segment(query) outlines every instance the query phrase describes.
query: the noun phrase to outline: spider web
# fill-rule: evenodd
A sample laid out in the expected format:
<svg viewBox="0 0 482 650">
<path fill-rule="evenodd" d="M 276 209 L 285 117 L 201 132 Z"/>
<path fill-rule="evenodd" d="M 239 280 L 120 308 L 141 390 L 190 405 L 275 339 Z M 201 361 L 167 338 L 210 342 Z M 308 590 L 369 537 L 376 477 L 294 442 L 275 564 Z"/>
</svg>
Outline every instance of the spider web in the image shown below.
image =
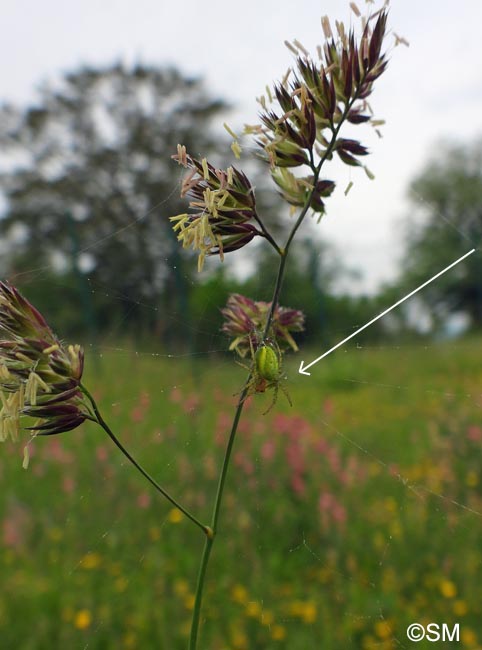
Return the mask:
<svg viewBox="0 0 482 650">
<path fill-rule="evenodd" d="M 282 396 L 265 417 L 268 396 L 257 396 L 246 404 L 233 454 L 219 532 L 208 573 L 201 647 L 219 648 L 410 648 L 405 629 L 410 623 L 459 625 L 462 647 L 476 648 L 482 634 L 480 586 L 475 578 L 481 564 L 482 498 L 479 486 L 482 390 L 478 349 L 472 341 L 372 346 L 353 340 L 315 367 L 309 379 L 296 373 L 301 355 L 286 362 L 286 385 L 294 405 L 291 409 Z M 98 429 L 86 424 L 81 430 L 56 438 L 36 440 L 31 470 L 26 474 L 5 457 L 0 468 L 3 497 L 2 551 L 11 603 L 0 603 L 0 623 L 18 610 L 32 631 L 38 619 L 31 610 L 40 592 L 52 599 L 51 616 L 43 611 L 36 646 L 7 633 L 4 648 L 46 648 L 53 616 L 58 642 L 73 629 L 78 648 L 147 647 L 146 641 L 167 649 L 185 647 L 202 541 L 200 533 L 155 494 Z M 200 353 L 171 351 L 106 340 L 86 345 L 87 383 L 119 438 L 159 481 L 207 522 L 238 393 L 246 373 L 226 355 L 226 347 L 214 331 L 211 347 Z M 102 292 L 112 304 L 127 299 L 89 281 L 91 292 Z M 184 320 L 182 312 L 166 316 L 174 329 Z M 158 312 L 158 306 L 141 300 L 131 305 Z M 336 334 L 341 339 L 360 326 L 359 322 Z"/>
<path fill-rule="evenodd" d="M 297 374 L 300 359 L 308 361 L 325 351 L 323 344 L 287 359 L 285 368 L 292 409 L 281 394 L 269 414 L 262 416 L 272 396 L 257 396 L 246 404 L 234 450 L 220 524 L 207 579 L 200 647 L 212 650 L 306 650 L 411 648 L 405 631 L 411 622 L 460 624 L 460 643 L 445 643 L 446 647 L 482 648 L 481 571 L 482 496 L 480 484 L 482 384 L 478 341 L 451 340 L 444 343 L 365 345 L 355 338 L 315 366 L 309 378 Z M 29 472 L 23 472 L 19 447 L 3 447 L 0 462 L 0 562 L 3 580 L 0 601 L 0 646 L 8 650 L 156 648 L 171 650 L 184 649 L 203 540 L 200 534 L 150 488 L 99 429 L 90 424 L 62 436 L 35 441 Z M 226 353 L 227 343 L 218 336 L 216 323 L 190 323 L 193 333 L 213 335 L 203 352 L 181 352 L 145 343 L 104 339 L 86 344 L 86 384 L 94 393 L 102 413 L 125 445 L 163 485 L 207 522 L 237 397 L 246 373 Z M 204 6 L 221 51 L 235 50 L 231 14 L 212 3 Z M 449 122 L 472 136 L 474 122 L 462 110 L 463 92 L 429 96 L 429 103 L 456 102 L 451 119 L 437 125 L 445 131 Z M 226 89 L 235 77 L 240 87 L 258 66 L 259 50 L 251 47 L 257 60 L 237 56 L 242 67 L 232 69 L 219 57 L 218 75 L 226 75 Z M 114 309 L 121 303 L 158 314 L 159 305 L 131 300 L 88 279 L 91 292 L 102 295 Z M 173 6 L 165 17 L 179 49 L 190 50 L 178 40 L 190 21 L 201 34 L 201 12 L 192 16 L 183 4 L 181 30 L 172 29 Z M 450 33 L 439 32 L 439 44 L 425 33 L 428 24 L 417 3 L 416 19 L 430 54 L 445 47 Z M 268 34 L 282 13 L 276 5 L 256 8 L 257 21 Z M 429 72 L 451 78 L 452 91 L 461 67 L 454 56 Z M 238 11 L 236 28 L 244 40 L 252 41 L 252 14 Z M 292 33 L 306 33 L 301 10 L 288 14 Z M 414 82 L 399 71 L 394 75 L 397 99 Z M 263 78 L 279 74 L 279 61 L 264 59 Z M 364 323 L 347 323 L 346 330 L 328 333 L 335 341 L 343 339 Z M 173 329 L 186 322 L 184 313 L 163 314 Z M 431 128 L 428 109 L 421 123 L 412 123 L 412 135 Z M 31 265 L 30 276 L 40 278 L 44 269 Z M 414 161 L 417 137 L 407 138 Z M 425 73 L 430 61 L 417 49 Z M 127 7 L 130 35 L 135 15 Z M 455 29 L 458 40 L 468 31 Z M 398 110 L 411 112 L 402 101 Z"/>
</svg>

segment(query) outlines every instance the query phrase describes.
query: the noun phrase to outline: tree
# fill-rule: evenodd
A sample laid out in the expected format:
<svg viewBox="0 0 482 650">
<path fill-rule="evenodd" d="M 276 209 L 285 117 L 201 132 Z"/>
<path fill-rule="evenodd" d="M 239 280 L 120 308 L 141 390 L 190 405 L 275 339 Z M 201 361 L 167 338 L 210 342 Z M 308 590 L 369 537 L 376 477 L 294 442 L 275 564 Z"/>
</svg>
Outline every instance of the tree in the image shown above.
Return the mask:
<svg viewBox="0 0 482 650">
<path fill-rule="evenodd" d="M 131 70 L 118 64 L 104 69 L 85 68 L 66 74 L 58 87 L 43 87 L 38 105 L 23 109 L 7 106 L 0 108 L 0 143 L 3 155 L 16 164 L 1 173 L 0 182 L 6 201 L 6 214 L 0 222 L 0 233 L 9 243 L 4 255 L 4 274 L 42 267 L 50 269 L 55 255 L 74 278 L 80 268 L 87 271 L 91 288 L 118 297 L 130 319 L 153 326 L 162 312 L 180 310 L 189 286 L 189 277 L 167 218 L 182 209 L 178 196 L 179 168 L 169 159 L 179 141 L 206 155 L 216 151 L 219 140 L 210 129 L 211 118 L 227 106 L 220 100 L 211 98 L 200 80 L 184 78 L 174 69 L 159 69 L 139 65 Z M 160 305 L 160 294 L 170 301 L 169 305 Z M 150 308 L 141 309 L 144 301 Z"/>
<path fill-rule="evenodd" d="M 482 138 L 468 146 L 443 144 L 437 147 L 436 156 L 413 182 L 410 191 L 414 205 L 423 213 L 411 220 L 407 235 L 403 279 L 404 284 L 413 288 L 439 271 L 472 248 L 479 248 L 482 238 Z M 469 316 L 474 327 L 482 327 L 482 259 L 480 253 L 476 252 L 461 264 L 428 286 L 419 296 L 437 319 L 455 312 L 464 312 Z"/>
</svg>

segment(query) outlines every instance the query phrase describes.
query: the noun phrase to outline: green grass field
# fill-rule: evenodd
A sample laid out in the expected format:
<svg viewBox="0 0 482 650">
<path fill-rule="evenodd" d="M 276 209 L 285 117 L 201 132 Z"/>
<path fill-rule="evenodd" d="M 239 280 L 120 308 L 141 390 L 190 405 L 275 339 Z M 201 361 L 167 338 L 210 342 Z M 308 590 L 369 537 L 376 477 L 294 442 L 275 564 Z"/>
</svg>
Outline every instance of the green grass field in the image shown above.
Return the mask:
<svg viewBox="0 0 482 650">
<path fill-rule="evenodd" d="M 480 338 L 460 342 L 379 349 L 346 347 L 313 367 L 310 379 L 296 373 L 301 358 L 308 362 L 321 351 L 304 352 L 286 363 L 291 408 L 280 391 L 275 408 L 263 416 L 272 396 L 262 394 L 249 402 L 241 423 L 229 475 L 220 528 L 208 574 L 200 650 L 384 650 L 414 647 L 405 635 L 408 623 L 460 624 L 460 642 L 446 642 L 443 648 L 482 648 L 482 342 Z M 100 428 L 87 424 L 77 431 L 34 441 L 29 470 L 22 470 L 22 445 L 3 444 L 0 459 L 0 650 L 186 650 L 198 563 L 203 544 L 202 534 L 157 494 L 125 460 Z M 146 468 L 203 520 L 209 521 L 216 482 L 236 398 L 246 372 L 229 359 L 165 358 L 123 350 L 88 356 L 85 381 L 114 431 Z M 435 647 L 430 641 L 421 641 L 416 649 Z"/>
</svg>

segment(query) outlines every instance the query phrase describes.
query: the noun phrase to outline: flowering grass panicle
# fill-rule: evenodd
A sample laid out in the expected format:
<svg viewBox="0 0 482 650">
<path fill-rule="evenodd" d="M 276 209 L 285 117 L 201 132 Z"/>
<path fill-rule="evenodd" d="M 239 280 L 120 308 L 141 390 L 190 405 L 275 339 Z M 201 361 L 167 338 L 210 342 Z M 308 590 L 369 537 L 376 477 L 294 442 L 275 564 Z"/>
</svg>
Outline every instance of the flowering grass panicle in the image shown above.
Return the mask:
<svg viewBox="0 0 482 650">
<path fill-rule="evenodd" d="M 241 357 L 245 357 L 252 349 L 256 350 L 263 342 L 263 339 L 267 338 L 275 342 L 280 349 L 290 348 L 296 352 L 299 348 L 290 333 L 303 331 L 305 318 L 302 311 L 277 305 L 274 310 L 268 334 L 264 337 L 264 331 L 272 302 L 255 301 L 240 294 L 232 294 L 229 298 L 226 305 L 221 311 L 225 318 L 221 331 L 234 338 L 228 349 L 236 351 Z"/>
<path fill-rule="evenodd" d="M 219 523 L 229 466 L 245 403 L 249 396 L 270 391 L 273 397 L 265 415 L 274 407 L 280 389 L 292 405 L 284 383 L 287 378 L 283 363 L 284 351 L 298 349 L 292 334 L 304 330 L 304 313 L 279 305 L 288 257 L 298 230 L 310 211 L 321 215 L 336 183 L 321 176 L 323 166 L 336 155 L 345 164 L 358 167 L 368 151 L 359 141 L 339 135 L 342 126 L 366 123 L 377 126 L 367 102 L 374 82 L 386 70 L 386 56 L 382 51 L 387 15 L 386 4 L 362 19 L 361 37 L 337 22 L 335 39 L 327 16 L 321 20 L 326 43 L 318 48 L 317 62 L 297 40 L 287 44 L 297 58 L 291 71 L 259 100 L 262 108 L 259 125 L 245 127 L 245 134 L 254 134 L 259 154 L 269 165 L 271 176 L 292 212 L 298 212 L 283 246 L 278 245 L 257 210 L 254 186 L 243 172 L 231 166 L 224 170 L 213 167 L 205 158 L 195 159 L 179 144 L 173 159 L 188 170 L 180 194 L 190 198 L 189 212 L 170 217 L 170 223 L 183 247 L 198 252 L 198 270 L 202 269 L 206 255 L 219 255 L 238 250 L 260 235 L 273 247 L 279 258 L 271 302 L 255 301 L 239 294 L 232 294 L 222 312 L 225 320 L 222 330 L 231 337 L 230 349 L 251 363 L 237 362 L 249 371 L 239 395 L 228 436 L 209 523 L 204 523 L 172 496 L 135 460 L 106 422 L 88 389 L 82 384 L 83 352 L 80 346 L 60 343 L 39 312 L 11 285 L 0 282 L 0 440 L 17 439 L 22 416 L 36 418 L 32 426 L 25 427 L 34 435 L 50 435 L 73 429 L 88 419 L 97 423 L 129 461 L 173 507 L 167 520 L 176 525 L 186 516 L 206 536 L 195 593 L 183 590 L 185 606 L 192 614 L 189 637 L 189 650 L 197 650 L 205 579 L 213 545 L 219 531 Z M 300 440 L 304 421 L 290 421 L 288 430 L 295 432 L 286 450 L 285 465 L 289 471 L 291 491 L 300 501 L 308 489 L 307 453 Z M 325 486 L 320 501 L 320 518 L 325 527 L 344 525 L 347 515 L 331 486 Z M 311 626 L 318 620 L 317 606 L 311 599 L 295 599 L 290 613 Z M 270 639 L 283 642 L 288 630 L 275 622 L 274 614 L 266 612 L 266 624 L 271 626 Z M 79 610 L 73 621 L 78 630 L 89 628 L 93 619 L 89 610 Z M 250 620 L 263 619 L 263 608 L 259 602 L 249 601 L 245 611 Z M 234 460 L 250 477 L 254 466 L 250 459 L 239 463 L 235 454 Z M 270 447 L 264 447 L 264 458 L 272 457 L 278 444 L 271 435 Z M 140 508 L 148 510 L 149 496 L 142 493 L 137 502 Z M 234 132 L 227 130 L 235 139 L 231 149 L 237 158 L 241 150 Z M 133 421 L 138 422 L 144 417 L 143 407 L 132 412 Z M 339 454 L 329 455 L 329 462 L 338 470 Z M 241 632 L 235 645 L 246 647 L 248 642 Z M 182 404 L 187 413 L 192 410 L 194 402 Z M 358 17 L 360 12 L 352 1 L 351 8 Z M 456 595 L 445 586 L 447 598 Z"/>
<path fill-rule="evenodd" d="M 363 166 L 370 177 L 371 173 L 359 159 L 369 154 L 368 149 L 357 140 L 338 136 L 340 128 L 345 121 L 354 125 L 367 123 L 376 128 L 384 122 L 374 118 L 367 100 L 372 92 L 375 80 L 385 71 L 387 64 L 386 56 L 381 50 L 386 30 L 387 12 L 384 8 L 368 17 L 363 17 L 361 38 L 357 39 L 352 29 L 347 33 L 342 22 L 336 22 L 337 38 L 333 34 L 328 17 L 322 17 L 322 27 L 326 40 L 324 46 L 318 48 L 318 61 L 314 61 L 299 41 L 285 43 L 295 56 L 295 64 L 280 82 L 258 99 L 262 108 L 260 124 L 245 127 L 245 134 L 255 134 L 262 158 L 269 162 L 272 177 L 279 188 L 282 197 L 295 209 L 308 203 L 311 210 L 321 216 L 325 210 L 324 199 L 334 191 L 335 182 L 318 178 L 320 165 L 336 153 L 341 161 L 350 166 Z M 293 174 L 289 169 L 306 167 L 315 172 L 305 176 Z M 353 2 L 351 7 L 357 16 L 362 17 Z"/>
<path fill-rule="evenodd" d="M 184 248 L 192 248 L 199 251 L 198 270 L 202 269 L 205 256 L 219 254 L 222 260 L 225 253 L 240 249 L 247 244 L 257 235 L 265 236 L 252 222 L 257 219 L 254 189 L 245 174 L 232 166 L 225 170 L 216 169 L 204 158 L 200 161 L 187 154 L 184 146 L 178 145 L 178 153 L 171 157 L 190 171 L 182 183 L 181 196 L 189 195 L 192 199 L 189 205 L 192 211 L 191 215 L 186 213 L 170 217 L 174 231 L 178 233 L 178 240 L 182 242 Z"/>
<path fill-rule="evenodd" d="M 35 418 L 34 424 L 23 428 L 31 431 L 32 435 L 50 435 L 74 429 L 87 419 L 94 419 L 80 386 L 84 362 L 84 353 L 80 345 L 64 345 L 56 337 L 41 314 L 9 283 L 0 283 L 0 397 L 1 401 L 0 420 L 0 442 L 8 438 L 17 439 L 21 426 L 22 415 Z"/>
</svg>

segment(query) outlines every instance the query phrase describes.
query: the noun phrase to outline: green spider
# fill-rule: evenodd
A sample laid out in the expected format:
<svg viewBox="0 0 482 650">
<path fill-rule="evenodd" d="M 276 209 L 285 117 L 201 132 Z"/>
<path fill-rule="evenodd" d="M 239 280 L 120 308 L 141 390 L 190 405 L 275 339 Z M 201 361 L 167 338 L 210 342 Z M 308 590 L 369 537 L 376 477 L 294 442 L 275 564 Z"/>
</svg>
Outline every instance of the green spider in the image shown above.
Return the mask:
<svg viewBox="0 0 482 650">
<path fill-rule="evenodd" d="M 280 387 L 291 407 L 292 405 L 291 398 L 282 383 L 284 378 L 282 370 L 282 353 L 277 343 L 266 340 L 261 342 L 255 351 L 250 339 L 250 345 L 252 362 L 250 367 L 240 364 L 251 372 L 251 377 L 246 387 L 247 392 L 246 397 L 253 394 L 266 392 L 269 389 L 273 388 L 273 398 L 270 405 L 263 415 L 267 414 L 273 407 L 277 400 Z"/>
</svg>

